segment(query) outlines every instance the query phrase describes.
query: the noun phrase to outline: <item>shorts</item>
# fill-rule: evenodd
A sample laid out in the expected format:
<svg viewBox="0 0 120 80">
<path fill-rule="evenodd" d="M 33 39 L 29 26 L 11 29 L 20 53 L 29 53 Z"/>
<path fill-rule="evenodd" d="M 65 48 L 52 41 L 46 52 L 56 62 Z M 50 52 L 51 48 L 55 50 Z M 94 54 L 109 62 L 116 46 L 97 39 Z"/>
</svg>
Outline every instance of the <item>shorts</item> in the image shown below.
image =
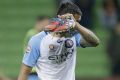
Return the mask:
<svg viewBox="0 0 120 80">
<path fill-rule="evenodd" d="M 28 80 L 39 80 L 37 73 L 31 73 L 30 75 L 29 73 Z"/>
</svg>

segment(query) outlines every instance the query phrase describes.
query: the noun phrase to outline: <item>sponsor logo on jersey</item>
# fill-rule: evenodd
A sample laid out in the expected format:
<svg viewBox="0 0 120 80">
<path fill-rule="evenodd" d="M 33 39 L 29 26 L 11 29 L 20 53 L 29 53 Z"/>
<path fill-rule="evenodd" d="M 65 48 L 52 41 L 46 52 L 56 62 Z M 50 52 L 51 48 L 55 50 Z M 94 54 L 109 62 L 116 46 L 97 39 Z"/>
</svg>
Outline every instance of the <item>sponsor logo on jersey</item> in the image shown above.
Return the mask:
<svg viewBox="0 0 120 80">
<path fill-rule="evenodd" d="M 72 48 L 74 44 L 72 40 L 71 39 L 67 39 L 65 42 L 65 47 L 68 48 Z"/>
<path fill-rule="evenodd" d="M 31 51 L 31 46 L 28 45 L 25 51 L 26 53 L 30 53 Z"/>
<path fill-rule="evenodd" d="M 71 58 L 73 54 L 74 50 L 75 49 L 70 49 L 65 52 L 58 55 L 57 54 L 49 56 L 48 59 L 52 61 L 52 63 L 56 64 L 60 64 L 66 61 L 66 60 Z"/>
<path fill-rule="evenodd" d="M 74 44 L 74 42 L 70 39 L 66 39 L 65 41 L 63 39 L 59 39 L 58 38 L 57 43 L 62 43 L 64 41 L 64 43 L 63 44 L 65 45 L 58 44 L 59 45 L 55 44 L 57 45 L 53 44 L 50 44 L 49 47 L 50 51 L 49 49 L 50 56 L 49 54 L 48 59 L 52 61 L 53 64 L 60 64 L 66 61 L 66 60 L 71 58 L 73 54 L 74 50 L 73 46 Z"/>
<path fill-rule="evenodd" d="M 58 38 L 57 43 L 60 43 L 64 41 L 60 39 L 59 39 Z"/>
<path fill-rule="evenodd" d="M 49 47 L 50 50 L 54 50 L 55 46 L 52 44 L 50 44 Z"/>
</svg>

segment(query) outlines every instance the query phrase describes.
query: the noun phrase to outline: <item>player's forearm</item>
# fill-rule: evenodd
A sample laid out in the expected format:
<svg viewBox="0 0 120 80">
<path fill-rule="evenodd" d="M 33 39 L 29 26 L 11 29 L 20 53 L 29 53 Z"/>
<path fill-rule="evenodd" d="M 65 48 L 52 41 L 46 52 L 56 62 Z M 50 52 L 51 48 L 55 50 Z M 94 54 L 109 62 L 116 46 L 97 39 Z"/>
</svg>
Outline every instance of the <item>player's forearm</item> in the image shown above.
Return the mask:
<svg viewBox="0 0 120 80">
<path fill-rule="evenodd" d="M 32 69 L 32 68 L 29 67 L 23 64 L 21 68 L 21 70 L 19 75 L 18 80 L 28 80 L 28 76 L 30 73 Z"/>
<path fill-rule="evenodd" d="M 29 80 L 27 79 L 28 75 L 24 74 L 20 74 L 18 78 L 18 80 Z"/>
<path fill-rule="evenodd" d="M 87 42 L 93 46 L 95 46 L 99 45 L 99 39 L 98 38 L 93 32 L 86 28 L 82 26 L 77 22 L 76 23 L 76 27 L 75 27 L 82 36 Z"/>
</svg>

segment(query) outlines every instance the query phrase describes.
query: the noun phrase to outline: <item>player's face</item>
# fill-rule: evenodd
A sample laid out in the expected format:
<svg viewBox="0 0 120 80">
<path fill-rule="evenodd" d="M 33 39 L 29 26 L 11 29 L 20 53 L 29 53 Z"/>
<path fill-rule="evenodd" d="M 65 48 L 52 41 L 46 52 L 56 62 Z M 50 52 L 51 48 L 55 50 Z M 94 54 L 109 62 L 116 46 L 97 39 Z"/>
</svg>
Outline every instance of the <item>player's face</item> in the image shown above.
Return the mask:
<svg viewBox="0 0 120 80">
<path fill-rule="evenodd" d="M 49 21 L 49 19 L 45 19 L 41 21 L 40 24 L 40 25 L 44 27 L 44 26 L 48 25 Z"/>
<path fill-rule="evenodd" d="M 42 31 L 47 24 L 48 26 L 49 20 L 50 19 L 46 19 L 36 22 L 36 26 L 35 27 L 38 32 Z"/>
</svg>

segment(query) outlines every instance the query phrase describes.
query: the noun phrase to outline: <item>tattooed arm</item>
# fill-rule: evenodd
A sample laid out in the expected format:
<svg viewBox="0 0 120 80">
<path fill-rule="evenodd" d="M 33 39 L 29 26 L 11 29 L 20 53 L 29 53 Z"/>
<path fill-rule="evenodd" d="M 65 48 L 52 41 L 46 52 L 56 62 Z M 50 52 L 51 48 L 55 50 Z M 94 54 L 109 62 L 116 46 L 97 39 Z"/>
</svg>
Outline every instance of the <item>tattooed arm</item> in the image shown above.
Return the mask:
<svg viewBox="0 0 120 80">
<path fill-rule="evenodd" d="M 71 17 L 75 22 L 73 25 L 76 30 L 79 30 L 77 31 L 81 34 L 82 38 L 81 40 L 80 38 L 80 45 L 83 47 L 95 47 L 100 44 L 98 43 L 100 42 L 98 38 L 93 32 L 79 24 L 76 20 L 74 16 L 71 14 L 68 13 L 64 15 L 59 16 L 61 15 L 58 15 L 59 18 L 64 18 L 62 19 L 69 17 Z M 80 18 L 81 20 L 81 15 Z"/>
<path fill-rule="evenodd" d="M 32 68 L 27 66 L 23 64 L 22 65 L 21 70 L 19 75 L 18 80 L 28 80 L 28 76 L 31 72 Z"/>
<path fill-rule="evenodd" d="M 82 43 L 80 43 L 82 47 L 83 46 L 84 47 L 89 47 L 87 46 L 91 47 L 95 47 L 100 44 L 98 43 L 100 42 L 98 38 L 93 32 L 86 28 L 82 26 L 77 22 L 76 21 L 75 29 L 79 31 L 78 32 L 82 35 L 82 38 L 80 42 Z"/>
</svg>

